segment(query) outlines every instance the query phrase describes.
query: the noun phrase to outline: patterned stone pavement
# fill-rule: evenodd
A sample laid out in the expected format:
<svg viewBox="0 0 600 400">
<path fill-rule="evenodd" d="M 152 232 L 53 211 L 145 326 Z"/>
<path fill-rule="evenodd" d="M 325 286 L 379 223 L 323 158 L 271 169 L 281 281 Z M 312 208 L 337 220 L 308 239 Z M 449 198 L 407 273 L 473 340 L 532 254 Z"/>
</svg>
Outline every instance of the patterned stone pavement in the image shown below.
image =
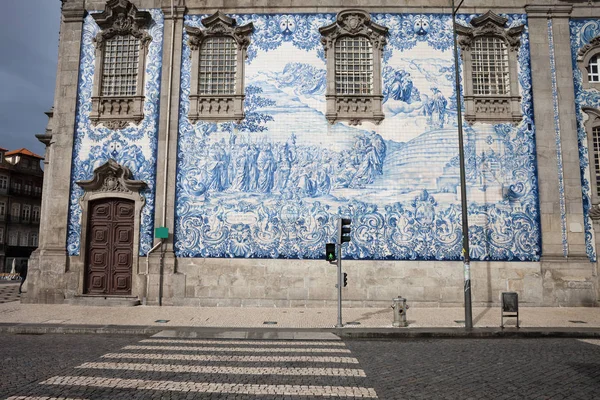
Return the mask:
<svg viewBox="0 0 600 400">
<path fill-rule="evenodd" d="M 600 340 L 552 339 L 518 339 L 354 340 L 340 341 L 318 340 L 242 340 L 86 335 L 0 335 L 1 350 L 4 359 L 0 366 L 0 399 L 21 400 L 36 399 L 298 399 L 344 398 L 415 399 L 597 399 L 600 392 Z"/>
<path fill-rule="evenodd" d="M 5 303 L 19 301 L 21 296 L 18 291 L 20 285 L 20 281 L 4 281 L 0 283 L 0 303 Z"/>
</svg>

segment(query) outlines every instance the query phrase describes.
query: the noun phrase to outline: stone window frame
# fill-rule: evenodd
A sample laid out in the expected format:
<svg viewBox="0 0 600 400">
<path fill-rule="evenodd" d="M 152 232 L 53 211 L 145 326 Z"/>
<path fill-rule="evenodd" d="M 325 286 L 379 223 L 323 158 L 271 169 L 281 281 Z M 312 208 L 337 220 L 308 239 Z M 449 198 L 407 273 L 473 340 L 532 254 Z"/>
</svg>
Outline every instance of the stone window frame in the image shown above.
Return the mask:
<svg viewBox="0 0 600 400">
<path fill-rule="evenodd" d="M 92 92 L 92 106 L 89 117 L 94 125 L 101 124 L 110 129 L 122 129 L 131 123 L 138 124 L 144 119 L 144 95 L 146 62 L 149 44 L 152 39 L 147 30 L 152 21 L 151 13 L 144 11 L 139 11 L 129 0 L 110 0 L 106 3 L 105 10 L 92 16 L 101 29 L 94 39 L 95 45 L 95 65 L 94 80 Z M 102 93 L 105 46 L 107 41 L 117 36 L 128 36 L 132 36 L 139 40 L 139 45 L 136 93 L 131 96 L 103 96 Z"/>
<path fill-rule="evenodd" d="M 588 68 L 590 60 L 593 56 L 598 56 L 600 60 L 600 36 L 596 36 L 587 44 L 580 49 L 577 54 L 577 65 L 581 73 L 582 77 L 582 86 L 584 90 L 595 89 L 600 90 L 600 82 L 590 82 L 588 75 Z"/>
<path fill-rule="evenodd" d="M 458 44 L 461 50 L 460 56 L 463 63 L 463 96 L 465 107 L 464 118 L 470 125 L 477 122 L 494 124 L 499 123 L 511 123 L 515 125 L 522 121 L 518 77 L 518 53 L 521 43 L 520 38 L 526 26 L 522 25 L 505 28 L 508 19 L 500 16 L 489 10 L 484 14 L 471 20 L 468 27 L 457 23 L 456 28 L 458 39 Z M 510 95 L 477 95 L 473 94 L 472 55 L 472 44 L 480 37 L 494 37 L 503 40 L 507 47 L 508 57 Z"/>
<path fill-rule="evenodd" d="M 335 23 L 319 28 L 321 35 L 321 41 L 325 50 L 327 78 L 326 96 L 326 119 L 332 124 L 339 121 L 346 121 L 353 125 L 359 125 L 364 121 L 371 121 L 377 125 L 385 118 L 382 108 L 383 95 L 382 90 L 382 65 L 383 49 L 387 42 L 386 37 L 388 33 L 388 28 L 373 22 L 370 15 L 367 11 L 359 9 L 349 9 L 338 12 Z M 344 37 L 355 37 L 361 36 L 366 38 L 370 41 L 373 53 L 373 78 L 372 82 L 373 88 L 371 95 L 338 95 L 336 91 L 335 49 L 337 40 Z"/>
<path fill-rule="evenodd" d="M 587 119 L 583 124 L 587 137 L 588 151 L 588 164 L 590 167 L 590 188 L 591 196 L 590 194 L 591 202 L 590 215 L 592 219 L 596 221 L 600 220 L 600 197 L 598 194 L 598 186 L 596 182 L 595 159 L 596 155 L 594 151 L 593 140 L 593 136 L 592 132 L 594 128 L 600 128 L 600 110 L 589 107 L 582 107 L 582 111 L 587 115 Z"/>
<path fill-rule="evenodd" d="M 245 79 L 245 61 L 247 57 L 247 50 L 254 27 L 251 22 L 242 26 L 237 26 L 236 20 L 225 15 L 220 10 L 216 13 L 201 20 L 204 29 L 185 25 L 185 30 L 189 37 L 188 43 L 191 50 L 191 57 L 190 102 L 188 118 L 192 123 L 202 120 L 218 122 L 234 121 L 239 123 L 244 119 Z M 199 94 L 199 85 L 200 51 L 203 43 L 207 38 L 226 37 L 233 39 L 237 46 L 235 80 L 235 94 Z"/>
<path fill-rule="evenodd" d="M 146 199 L 140 192 L 148 187 L 147 182 L 132 179 L 133 175 L 130 169 L 120 164 L 113 159 L 109 159 L 108 161 L 94 170 L 92 179 L 74 182 L 84 190 L 84 194 L 78 199 L 81 208 L 80 237 L 80 254 L 76 258 L 75 267 L 79 266 L 78 282 L 79 280 L 78 295 L 84 295 L 84 286 L 87 257 L 87 240 L 90 203 L 96 200 L 111 198 L 130 200 L 134 202 L 134 215 L 132 269 L 132 281 L 139 272 L 139 248 L 141 217 L 142 210 L 146 203 Z M 137 290 L 141 290 L 135 283 L 132 287 L 132 296 L 138 295 Z"/>
</svg>

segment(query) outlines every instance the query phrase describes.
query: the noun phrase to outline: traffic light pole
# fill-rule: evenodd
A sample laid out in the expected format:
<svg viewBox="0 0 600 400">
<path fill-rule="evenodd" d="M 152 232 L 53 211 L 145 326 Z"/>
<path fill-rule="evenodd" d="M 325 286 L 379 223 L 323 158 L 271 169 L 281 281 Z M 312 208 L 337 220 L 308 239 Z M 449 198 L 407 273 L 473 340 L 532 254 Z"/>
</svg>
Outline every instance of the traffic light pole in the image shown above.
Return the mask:
<svg viewBox="0 0 600 400">
<path fill-rule="evenodd" d="M 342 243 L 337 243 L 337 274 L 338 306 L 338 318 L 336 328 L 343 328 L 342 317 L 342 285 L 343 287 L 342 278 Z"/>
</svg>

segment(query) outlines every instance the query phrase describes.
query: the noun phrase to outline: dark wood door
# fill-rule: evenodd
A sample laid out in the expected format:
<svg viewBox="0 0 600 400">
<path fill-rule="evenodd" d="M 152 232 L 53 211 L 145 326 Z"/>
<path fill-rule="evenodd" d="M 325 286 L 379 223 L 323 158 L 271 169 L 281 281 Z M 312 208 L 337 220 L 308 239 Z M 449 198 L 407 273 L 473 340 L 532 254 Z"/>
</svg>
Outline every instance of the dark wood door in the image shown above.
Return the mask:
<svg viewBox="0 0 600 400">
<path fill-rule="evenodd" d="M 120 199 L 104 199 L 90 203 L 87 241 L 86 288 L 85 294 L 131 295 L 133 248 L 134 216 L 134 201 Z"/>
</svg>

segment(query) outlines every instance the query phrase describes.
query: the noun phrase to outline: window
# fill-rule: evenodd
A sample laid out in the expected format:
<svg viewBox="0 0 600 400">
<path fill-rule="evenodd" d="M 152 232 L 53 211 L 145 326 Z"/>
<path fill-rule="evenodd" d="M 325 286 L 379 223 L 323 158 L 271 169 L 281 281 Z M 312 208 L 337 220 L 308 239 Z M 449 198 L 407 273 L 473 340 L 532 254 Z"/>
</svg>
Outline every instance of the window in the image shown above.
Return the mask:
<svg viewBox="0 0 600 400">
<path fill-rule="evenodd" d="M 5 214 L 5 202 L 0 202 L 0 216 L 4 216 Z"/>
<path fill-rule="evenodd" d="M 517 124 L 522 120 L 518 82 L 518 52 L 521 42 L 521 36 L 524 30 L 524 25 L 505 28 L 508 19 L 489 11 L 485 14 L 472 19 L 469 26 L 457 24 L 456 29 L 460 37 L 461 55 L 463 62 L 464 84 L 463 88 L 465 109 L 464 116 L 466 121 L 471 124 L 477 122 L 494 124 L 507 122 Z"/>
<path fill-rule="evenodd" d="M 236 59 L 237 53 L 235 41 L 230 37 L 213 37 L 205 40 L 202 44 L 200 51 L 199 86 L 198 93 L 202 95 L 230 95 L 235 94 L 236 70 Z"/>
<path fill-rule="evenodd" d="M 26 181 L 24 185 L 24 193 L 27 195 L 31 195 L 32 189 L 32 183 L 30 181 Z"/>
<path fill-rule="evenodd" d="M 31 206 L 29 205 L 24 205 L 22 211 L 22 218 L 24 222 L 29 222 L 31 215 Z"/>
<path fill-rule="evenodd" d="M 30 238 L 30 244 L 28 244 L 32 247 L 37 247 L 38 245 L 38 234 L 36 233 L 31 233 Z"/>
<path fill-rule="evenodd" d="M 32 221 L 35 222 L 39 222 L 40 220 L 40 207 L 34 206 L 32 210 Z"/>
<path fill-rule="evenodd" d="M 510 94 L 510 84 L 507 47 L 504 40 L 494 37 L 479 37 L 473 41 L 473 46 L 471 54 L 472 58 L 472 71 L 473 95 L 505 95 Z"/>
<path fill-rule="evenodd" d="M 237 26 L 235 20 L 218 11 L 211 16 L 201 20 L 204 29 L 189 26 L 185 27 L 191 52 L 191 62 L 192 74 L 190 92 L 190 106 L 188 114 L 190 121 L 195 122 L 199 120 L 222 121 L 241 121 L 244 117 L 243 101 L 244 97 L 244 62 L 253 27 L 252 23 L 242 26 Z"/>
<path fill-rule="evenodd" d="M 36 184 L 33 188 L 33 192 L 35 196 L 40 196 L 42 191 L 42 187 L 41 186 Z"/>
<path fill-rule="evenodd" d="M 600 56 L 596 55 L 594 55 L 590 60 L 589 64 L 588 65 L 588 81 L 591 82 L 600 82 Z"/>
<path fill-rule="evenodd" d="M 16 203 L 12 205 L 11 210 L 11 218 L 17 222 L 19 221 L 20 211 L 20 204 Z"/>
<path fill-rule="evenodd" d="M 23 159 L 22 162 L 22 167 L 25 168 L 29 168 L 29 160 L 27 159 Z"/>
<path fill-rule="evenodd" d="M 336 41 L 335 50 L 335 73 L 336 95 L 373 95 L 373 55 L 371 43 L 366 37 L 359 36 L 357 37 L 343 37 Z"/>
<path fill-rule="evenodd" d="M 21 246 L 25 247 L 28 246 L 28 234 L 23 232 L 19 235 L 20 237 L 20 246 Z"/>
<path fill-rule="evenodd" d="M 91 15 L 102 30 L 95 37 L 96 48 L 94 84 L 92 94 L 92 108 L 90 112 L 90 120 L 95 124 L 102 124 L 112 130 L 122 129 L 132 123 L 139 123 L 143 118 L 145 61 L 149 44 L 153 38 L 146 31 L 153 19 L 147 11 L 140 11 L 128 0 L 106 2 L 105 11 Z"/>
<path fill-rule="evenodd" d="M 0 189 L 7 189 L 8 187 L 8 177 L 3 175 L 0 175 Z"/>
<path fill-rule="evenodd" d="M 591 201 L 592 205 L 589 211 L 591 218 L 596 221 L 600 220 L 600 134 L 600 109 L 588 107 L 582 107 L 582 111 L 587 114 L 588 118 L 584 123 L 584 127 L 587 135 L 588 142 L 588 150 L 590 171 L 591 177 L 590 181 L 591 197 Z"/>
<path fill-rule="evenodd" d="M 348 10 L 338 13 L 335 23 L 320 28 L 321 40 L 324 46 L 327 60 L 327 81 L 336 85 L 327 85 L 326 95 L 327 101 L 326 119 L 331 123 L 342 120 L 347 121 L 352 125 L 360 124 L 364 120 L 380 123 L 383 119 L 382 104 L 381 63 L 383 48 L 386 42 L 388 29 L 371 21 L 370 15 L 366 12 L 361 10 Z"/>
<path fill-rule="evenodd" d="M 4 227 L 0 227 L 0 244 L 4 244 Z"/>
<path fill-rule="evenodd" d="M 21 192 L 22 182 L 21 180 L 14 180 L 12 183 L 12 187 L 13 189 L 16 193 L 20 193 Z"/>
<path fill-rule="evenodd" d="M 139 57 L 139 40 L 134 37 L 130 36 L 116 36 L 107 40 L 105 44 L 102 80 L 102 96 L 133 96 L 136 94 Z"/>
<path fill-rule="evenodd" d="M 9 235 L 9 243 L 7 243 L 11 246 L 17 246 L 18 242 L 18 236 L 16 232 L 10 232 Z"/>
</svg>

